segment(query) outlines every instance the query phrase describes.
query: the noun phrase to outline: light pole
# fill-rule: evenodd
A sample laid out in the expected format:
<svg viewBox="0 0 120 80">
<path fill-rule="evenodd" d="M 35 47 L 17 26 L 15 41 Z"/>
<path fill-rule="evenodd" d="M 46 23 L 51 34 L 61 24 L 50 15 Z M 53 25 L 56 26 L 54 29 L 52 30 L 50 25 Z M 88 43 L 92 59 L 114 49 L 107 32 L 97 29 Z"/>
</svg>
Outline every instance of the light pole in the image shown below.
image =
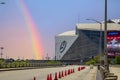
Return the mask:
<svg viewBox="0 0 120 80">
<path fill-rule="evenodd" d="M 99 54 L 103 53 L 102 52 L 101 43 L 102 45 L 102 23 L 99 21 L 92 19 L 85 19 L 88 20 L 94 21 L 100 24 L 100 33 L 99 46 Z"/>
<path fill-rule="evenodd" d="M 0 53 L 1 56 L 1 60 L 2 59 L 3 51 L 4 47 L 0 47 L 1 51 L 1 55 Z"/>
<path fill-rule="evenodd" d="M 0 47 L 1 51 L 0 56 L 1 54 L 1 58 L 2 58 L 3 52 L 4 47 Z M 0 2 L 0 4 L 5 4 L 5 2 Z"/>
<path fill-rule="evenodd" d="M 5 4 L 5 2 L 0 2 L 0 4 Z"/>
<path fill-rule="evenodd" d="M 107 0 L 105 0 L 105 9 L 104 22 L 105 22 L 104 27 L 104 49 L 105 59 L 104 60 L 105 64 L 104 64 L 107 71 L 109 71 L 108 59 L 108 55 L 107 52 L 108 54 L 107 49 Z"/>
</svg>

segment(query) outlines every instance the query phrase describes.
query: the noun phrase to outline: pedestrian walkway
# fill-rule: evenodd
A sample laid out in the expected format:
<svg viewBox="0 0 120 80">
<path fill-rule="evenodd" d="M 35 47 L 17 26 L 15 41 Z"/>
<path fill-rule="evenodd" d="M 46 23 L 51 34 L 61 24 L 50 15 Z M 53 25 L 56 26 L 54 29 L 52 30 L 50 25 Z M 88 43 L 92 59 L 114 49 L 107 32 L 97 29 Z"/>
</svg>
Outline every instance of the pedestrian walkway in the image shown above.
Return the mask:
<svg viewBox="0 0 120 80">
<path fill-rule="evenodd" d="M 97 70 L 96 79 L 97 80 L 102 80 L 102 75 L 100 74 L 100 70 Z"/>
<path fill-rule="evenodd" d="M 110 67 L 110 73 L 115 73 L 113 74 L 118 76 L 118 80 L 120 80 L 120 67 Z"/>
<path fill-rule="evenodd" d="M 114 75 L 118 76 L 118 79 L 116 80 L 120 80 L 120 67 L 115 67 L 111 66 L 113 67 L 109 67 L 110 73 L 114 73 Z M 100 70 L 97 70 L 96 79 L 97 80 L 102 80 L 102 75 L 100 74 Z"/>
</svg>

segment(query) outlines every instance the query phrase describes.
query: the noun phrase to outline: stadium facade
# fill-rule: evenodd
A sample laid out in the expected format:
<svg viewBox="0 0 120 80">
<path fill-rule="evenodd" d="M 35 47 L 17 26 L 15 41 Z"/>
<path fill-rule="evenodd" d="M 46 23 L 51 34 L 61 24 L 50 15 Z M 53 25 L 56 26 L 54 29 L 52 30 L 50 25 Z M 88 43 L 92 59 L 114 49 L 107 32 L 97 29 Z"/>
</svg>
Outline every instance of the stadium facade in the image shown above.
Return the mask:
<svg viewBox="0 0 120 80">
<path fill-rule="evenodd" d="M 104 22 L 101 22 L 101 27 L 100 24 L 98 23 L 89 23 L 85 24 L 87 23 L 76 24 L 76 30 L 69 31 L 59 34 L 55 36 L 55 59 L 58 60 L 85 60 L 102 53 L 104 52 Z M 120 21 L 118 20 L 109 20 L 107 26 L 107 39 L 108 45 L 107 43 L 108 51 L 108 55 L 114 57 L 117 55 L 120 55 Z M 101 31 L 100 27 L 101 28 L 103 29 Z M 101 33 L 101 37 L 100 36 Z M 101 38 L 101 42 L 100 41 Z"/>
</svg>

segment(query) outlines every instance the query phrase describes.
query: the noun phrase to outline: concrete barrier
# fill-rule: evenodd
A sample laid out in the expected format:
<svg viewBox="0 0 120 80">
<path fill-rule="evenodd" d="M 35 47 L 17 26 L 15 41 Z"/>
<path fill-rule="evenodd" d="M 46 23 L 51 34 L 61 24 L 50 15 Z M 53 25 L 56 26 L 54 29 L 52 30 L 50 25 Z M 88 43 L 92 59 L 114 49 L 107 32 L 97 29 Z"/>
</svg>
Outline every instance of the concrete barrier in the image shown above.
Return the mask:
<svg viewBox="0 0 120 80">
<path fill-rule="evenodd" d="M 103 80 L 117 80 L 117 76 L 112 76 L 114 77 L 108 77 Z"/>
<path fill-rule="evenodd" d="M 102 66 L 100 66 L 100 73 L 102 77 L 102 80 L 117 80 L 118 78 L 118 76 L 116 75 L 113 74 L 115 73 L 110 73 L 109 71 L 105 70 L 106 69 Z"/>
</svg>

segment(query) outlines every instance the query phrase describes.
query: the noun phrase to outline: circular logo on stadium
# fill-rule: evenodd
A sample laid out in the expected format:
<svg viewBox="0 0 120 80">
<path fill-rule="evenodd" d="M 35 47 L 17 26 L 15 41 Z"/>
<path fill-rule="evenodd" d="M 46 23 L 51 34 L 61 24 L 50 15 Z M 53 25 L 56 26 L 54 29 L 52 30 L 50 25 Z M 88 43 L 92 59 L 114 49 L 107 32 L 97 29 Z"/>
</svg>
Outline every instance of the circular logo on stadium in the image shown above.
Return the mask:
<svg viewBox="0 0 120 80">
<path fill-rule="evenodd" d="M 60 46 L 60 53 L 61 53 L 65 50 L 67 43 L 66 41 L 63 41 Z"/>
</svg>

